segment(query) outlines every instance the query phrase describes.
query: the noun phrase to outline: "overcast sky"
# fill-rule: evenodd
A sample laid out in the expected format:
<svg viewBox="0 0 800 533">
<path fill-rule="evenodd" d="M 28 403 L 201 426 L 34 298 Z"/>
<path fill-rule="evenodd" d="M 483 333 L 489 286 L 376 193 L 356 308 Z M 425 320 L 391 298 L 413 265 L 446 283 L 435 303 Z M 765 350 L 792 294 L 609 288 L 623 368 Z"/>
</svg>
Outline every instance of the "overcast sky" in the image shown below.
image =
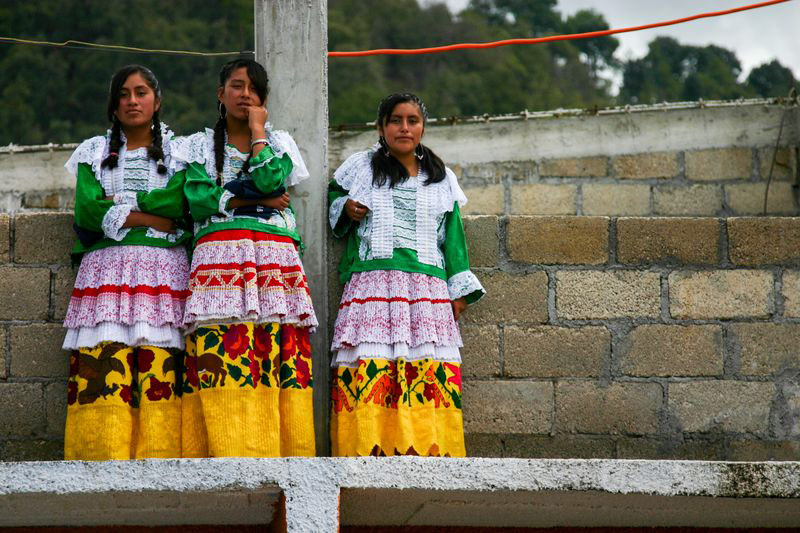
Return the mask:
<svg viewBox="0 0 800 533">
<path fill-rule="evenodd" d="M 734 51 L 741 62 L 745 77 L 753 67 L 777 58 L 781 63 L 793 71 L 795 78 L 800 78 L 800 44 L 797 39 L 800 34 L 800 0 L 793 0 L 785 3 L 719 17 L 703 19 L 673 26 L 615 35 L 621 41 L 616 56 L 622 59 L 637 58 L 646 55 L 648 43 L 654 38 L 662 35 L 674 37 L 683 44 L 701 45 L 714 44 Z M 701 13 L 728 9 L 755 3 L 755 0 L 558 0 L 558 10 L 567 15 L 582 9 L 594 9 L 602 13 L 612 29 L 674 19 Z M 468 0 L 445 0 L 452 11 L 457 12 L 468 4 Z"/>
</svg>

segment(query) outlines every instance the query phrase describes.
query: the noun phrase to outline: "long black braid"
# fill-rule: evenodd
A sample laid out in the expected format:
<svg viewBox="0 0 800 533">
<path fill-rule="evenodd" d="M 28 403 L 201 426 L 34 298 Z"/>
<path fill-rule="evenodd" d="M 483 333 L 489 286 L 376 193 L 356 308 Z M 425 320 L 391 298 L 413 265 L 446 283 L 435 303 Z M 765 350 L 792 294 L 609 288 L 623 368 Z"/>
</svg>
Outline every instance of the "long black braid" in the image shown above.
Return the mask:
<svg viewBox="0 0 800 533">
<path fill-rule="evenodd" d="M 116 114 L 119 107 L 120 95 L 123 85 L 131 75 L 136 73 L 140 74 L 155 95 L 157 101 L 161 102 L 161 92 L 159 83 L 153 72 L 143 66 L 134 64 L 121 67 L 112 77 L 109 89 L 107 108 L 107 116 L 112 125 L 109 146 L 109 154 L 103 161 L 100 167 L 112 169 L 118 167 L 119 153 L 122 147 L 121 124 Z M 152 130 L 151 143 L 148 147 L 148 156 L 158 163 L 158 172 L 162 174 L 166 173 L 167 169 L 163 161 L 164 157 L 162 141 L 161 126 L 158 111 L 152 116 Z"/>
<path fill-rule="evenodd" d="M 388 182 L 390 187 L 403 183 L 409 178 L 409 174 L 404 165 L 391 154 L 384 138 L 379 138 L 380 148 L 372 155 L 371 166 L 373 173 L 373 185 L 380 187 Z M 378 110 L 377 124 L 382 127 L 386 126 L 396 106 L 402 103 L 413 103 L 418 107 L 423 121 L 423 128 L 428 118 L 427 110 L 421 99 L 412 93 L 403 92 L 389 95 L 380 102 Z M 420 143 L 416 149 L 416 155 L 420 159 L 419 166 L 428 175 L 424 185 L 436 183 L 445 179 L 445 166 L 443 162 L 432 150 Z"/>
<path fill-rule="evenodd" d="M 101 167 L 112 169 L 118 167 L 119 155 L 122 145 L 121 130 L 121 124 L 118 118 L 114 115 L 112 122 L 111 134 L 109 144 L 109 155 L 101 162 Z"/>
<path fill-rule="evenodd" d="M 247 73 L 263 105 L 269 93 L 268 76 L 263 66 L 254 60 L 243 58 L 237 58 L 223 65 L 219 75 L 219 88 L 224 88 L 227 81 L 235 71 L 241 68 L 247 68 Z M 227 111 L 223 104 L 219 101 L 219 117 L 214 127 L 214 144 L 215 166 L 217 174 L 216 185 L 222 185 L 222 173 L 224 165 Z M 252 154 L 252 147 L 238 175 L 239 176 L 249 173 L 250 161 Z"/>
<path fill-rule="evenodd" d="M 164 155 L 162 141 L 161 123 L 159 117 L 159 112 L 155 111 L 152 118 L 152 143 L 148 147 L 148 156 L 157 162 L 157 170 L 159 174 L 165 174 L 167 169 L 164 163 Z"/>
</svg>

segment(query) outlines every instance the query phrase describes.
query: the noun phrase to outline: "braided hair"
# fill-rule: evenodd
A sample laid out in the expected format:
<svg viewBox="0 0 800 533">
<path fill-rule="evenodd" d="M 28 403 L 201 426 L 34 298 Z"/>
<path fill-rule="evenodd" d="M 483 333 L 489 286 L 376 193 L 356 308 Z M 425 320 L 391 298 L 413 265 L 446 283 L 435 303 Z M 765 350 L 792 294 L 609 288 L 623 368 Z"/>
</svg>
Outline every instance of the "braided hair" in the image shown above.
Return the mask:
<svg viewBox="0 0 800 533">
<path fill-rule="evenodd" d="M 385 139 L 381 136 L 379 140 L 381 147 L 372 155 L 371 166 L 373 174 L 373 186 L 380 187 L 388 182 L 390 187 L 403 183 L 409 178 L 409 174 L 404 165 L 391 154 Z M 385 98 L 379 103 L 377 123 L 382 128 L 387 125 L 392 113 L 397 105 L 403 103 L 412 103 L 417 106 L 422 117 L 424 127 L 428 118 L 427 108 L 419 97 L 409 92 L 393 93 Z M 419 167 L 428 175 L 424 185 L 428 185 L 442 181 L 446 176 L 444 163 L 432 150 L 420 143 L 416 148 L 416 154 L 419 159 Z"/>
<path fill-rule="evenodd" d="M 130 76 L 136 73 L 140 74 L 155 95 L 156 100 L 161 101 L 161 91 L 159 83 L 152 71 L 142 65 L 128 65 L 117 71 L 112 77 L 109 90 L 107 109 L 107 117 L 112 124 L 109 148 L 109 154 L 100 165 L 104 168 L 114 169 L 118 166 L 119 154 L 122 144 L 120 120 L 116 115 L 120 100 L 120 94 L 124 84 Z M 152 118 L 151 143 L 148 147 L 147 151 L 150 158 L 157 162 L 159 174 L 164 174 L 168 171 L 163 161 L 164 157 L 161 124 L 158 111 L 155 111 Z"/>
<path fill-rule="evenodd" d="M 226 83 L 235 71 L 241 68 L 246 68 L 247 73 L 263 105 L 269 92 L 268 76 L 264 67 L 254 60 L 245 58 L 237 58 L 225 64 L 219 72 L 219 88 L 224 89 Z M 222 102 L 218 102 L 219 117 L 214 127 L 214 146 L 215 166 L 217 174 L 216 181 L 218 185 L 222 185 L 222 172 L 224 167 L 227 110 Z M 252 149 L 240 171 L 239 176 L 249 171 L 249 162 L 252 153 Z"/>
</svg>

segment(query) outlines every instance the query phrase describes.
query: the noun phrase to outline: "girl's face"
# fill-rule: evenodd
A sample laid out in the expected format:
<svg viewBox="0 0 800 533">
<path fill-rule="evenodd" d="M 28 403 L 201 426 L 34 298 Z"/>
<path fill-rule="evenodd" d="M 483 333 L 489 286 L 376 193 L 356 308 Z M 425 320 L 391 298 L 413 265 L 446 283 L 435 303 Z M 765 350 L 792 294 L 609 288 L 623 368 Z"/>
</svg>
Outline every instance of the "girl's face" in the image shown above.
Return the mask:
<svg viewBox="0 0 800 533">
<path fill-rule="evenodd" d="M 379 126 L 379 132 L 385 139 L 391 153 L 397 157 L 414 153 L 422 138 L 424 131 L 423 119 L 419 108 L 414 102 L 403 102 L 396 105 L 390 114 L 385 125 Z"/>
<path fill-rule="evenodd" d="M 262 102 L 254 85 L 248 76 L 246 67 L 241 67 L 233 72 L 226 81 L 224 86 L 218 89 L 218 99 L 226 108 L 228 115 L 238 120 L 244 121 L 248 121 L 248 108 L 252 106 L 261 106 L 265 103 Z"/>
<path fill-rule="evenodd" d="M 133 128 L 151 124 L 154 113 L 160 109 L 160 101 L 140 73 L 136 72 L 129 76 L 120 90 L 119 99 L 116 115 L 124 128 Z"/>
</svg>

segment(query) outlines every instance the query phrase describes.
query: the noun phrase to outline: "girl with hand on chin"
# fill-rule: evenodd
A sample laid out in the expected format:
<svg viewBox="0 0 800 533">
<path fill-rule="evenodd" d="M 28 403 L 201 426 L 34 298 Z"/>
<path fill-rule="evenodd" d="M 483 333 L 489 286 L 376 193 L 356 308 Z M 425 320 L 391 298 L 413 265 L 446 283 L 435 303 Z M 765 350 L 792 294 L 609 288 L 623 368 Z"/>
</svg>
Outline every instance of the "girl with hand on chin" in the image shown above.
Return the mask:
<svg viewBox="0 0 800 533">
<path fill-rule="evenodd" d="M 428 114 L 420 98 L 407 92 L 388 95 L 379 105 L 377 123 L 379 142 L 369 150 L 351 155 L 336 171 L 329 185 L 330 223 L 335 236 L 348 239 L 339 267 L 341 281 L 346 283 L 335 324 L 332 346 L 335 372 L 332 390 L 333 408 L 331 426 L 333 455 L 398 455 L 465 456 L 461 402 L 460 348 L 462 343 L 457 321 L 467 305 L 476 301 L 486 292 L 470 269 L 460 209 L 467 201 L 452 171 L 421 141 Z"/>
<path fill-rule="evenodd" d="M 189 331 L 183 391 L 183 456 L 188 457 L 229 456 L 311 456 L 315 454 L 309 333 L 317 324 L 299 252 L 301 241 L 286 189 L 310 176 L 295 142 L 287 132 L 273 130 L 267 120 L 268 76 L 263 66 L 249 59 L 235 59 L 222 67 L 217 94 L 219 117 L 215 127 L 185 138 L 178 156 L 187 166 L 185 193 L 196 227 L 185 323 Z"/>
<path fill-rule="evenodd" d="M 174 149 L 173 134 L 160 120 L 161 94 L 159 83 L 151 71 L 137 64 L 121 68 L 111 79 L 107 111 L 112 127 L 106 134 L 83 141 L 64 166 L 77 177 L 74 226 L 79 239 L 72 251 L 73 261 L 81 262 L 64 323 L 67 332 L 63 347 L 71 351 L 65 442 L 65 459 L 98 460 L 180 456 L 181 409 L 176 374 L 183 357 L 184 340 L 182 327 L 189 268 L 185 244 L 191 235 L 180 228 L 188 210 L 183 195 L 183 174 L 172 155 Z"/>
</svg>

